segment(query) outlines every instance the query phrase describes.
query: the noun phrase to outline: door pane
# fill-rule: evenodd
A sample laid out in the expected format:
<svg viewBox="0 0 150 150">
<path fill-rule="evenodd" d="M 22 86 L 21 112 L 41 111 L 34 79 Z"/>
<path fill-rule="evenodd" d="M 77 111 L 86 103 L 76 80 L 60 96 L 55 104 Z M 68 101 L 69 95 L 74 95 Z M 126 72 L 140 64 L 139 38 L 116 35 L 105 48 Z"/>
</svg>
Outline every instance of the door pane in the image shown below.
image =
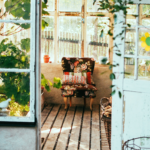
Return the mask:
<svg viewBox="0 0 150 150">
<path fill-rule="evenodd" d="M 0 68 L 16 68 L 25 69 L 29 68 L 30 62 L 30 24 L 16 24 L 18 25 L 11 23 L 0 23 L 0 29 L 1 27 L 0 34 Z"/>
<path fill-rule="evenodd" d="M 65 11 L 74 12 L 81 12 L 82 6 L 82 0 L 59 0 L 59 11 L 64 11 L 67 12 Z"/>
<path fill-rule="evenodd" d="M 150 56 L 150 30 L 148 29 L 143 28 L 139 29 L 139 46 L 138 55 L 143 56 Z"/>
<path fill-rule="evenodd" d="M 135 5 L 127 5 L 128 9 L 127 10 L 126 20 L 126 24 L 135 25 L 136 25 L 136 17 L 133 15 L 136 15 L 136 10 L 137 6 Z"/>
<path fill-rule="evenodd" d="M 48 27 L 46 27 L 43 31 L 42 29 L 42 33 L 41 48 L 41 52 L 42 50 L 41 56 L 41 60 L 42 64 L 44 61 L 43 59 L 44 55 L 49 55 L 50 59 L 49 62 L 54 62 L 54 17 L 44 17 L 43 20 L 44 20 L 49 24 Z"/>
<path fill-rule="evenodd" d="M 139 15 L 140 17 L 139 21 L 140 19 L 139 23 L 140 25 L 149 26 L 150 26 L 150 10 L 149 12 L 150 8 L 150 5 L 140 5 L 140 15 Z"/>
<path fill-rule="evenodd" d="M 59 52 L 57 54 L 58 58 L 57 62 L 61 62 L 62 57 L 80 57 L 81 55 L 81 18 L 79 17 L 59 17 Z"/>
<path fill-rule="evenodd" d="M 0 14 L 0 19 L 9 20 L 7 19 L 12 19 L 29 20 L 30 18 L 30 6 L 31 0 L 22 1 L 20 0 L 21 1 L 9 0 L 1 0 L 0 3 L 0 9 L 2 10 Z"/>
<path fill-rule="evenodd" d="M 0 117 L 3 116 L 16 116 L 20 117 L 27 116 L 27 113 L 29 118 L 29 113 L 28 115 L 30 104 L 30 74 L 28 73 L 23 73 L 5 72 L 1 72 L 0 75 Z M 10 101 L 8 100 L 9 98 L 10 100 Z"/>
<path fill-rule="evenodd" d="M 127 7 L 128 7 L 127 12 L 127 14 L 134 14 L 135 16 L 136 13 L 137 5 L 132 5 L 128 4 Z"/>
<path fill-rule="evenodd" d="M 124 61 L 125 65 L 125 69 L 124 67 L 125 74 L 125 78 L 134 79 L 134 75 L 135 63 L 135 59 L 133 58 L 126 58 L 124 59 L 125 63 Z"/>
<path fill-rule="evenodd" d="M 109 26 L 109 21 L 107 17 L 102 17 L 104 18 L 98 17 L 87 17 L 87 39 L 86 44 L 87 42 L 87 50 L 85 52 L 85 57 L 93 57 L 96 61 L 101 63 L 101 59 L 105 57 L 108 57 L 109 53 L 109 35 L 108 37 L 107 33 L 109 29 L 108 24 Z M 104 31 L 102 37 L 101 35 L 100 37 L 102 29 Z"/>
<path fill-rule="evenodd" d="M 140 59 L 138 61 L 138 79 L 145 80 L 150 80 L 150 60 Z"/>
<path fill-rule="evenodd" d="M 130 55 L 134 55 L 135 53 L 135 42 L 136 34 L 135 29 L 130 29 L 132 28 L 126 30 L 125 45 L 125 54 Z"/>
</svg>

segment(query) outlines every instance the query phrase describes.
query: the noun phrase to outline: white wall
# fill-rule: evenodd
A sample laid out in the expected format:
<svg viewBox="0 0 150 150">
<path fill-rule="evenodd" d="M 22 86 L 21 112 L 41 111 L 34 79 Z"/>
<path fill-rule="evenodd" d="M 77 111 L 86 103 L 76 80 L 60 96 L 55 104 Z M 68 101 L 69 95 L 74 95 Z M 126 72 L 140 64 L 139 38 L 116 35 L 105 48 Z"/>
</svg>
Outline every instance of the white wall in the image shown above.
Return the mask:
<svg viewBox="0 0 150 150">
<path fill-rule="evenodd" d="M 36 150 L 36 128 L 28 127 L 0 127 L 0 150 Z"/>
<path fill-rule="evenodd" d="M 93 76 L 93 80 L 95 83 L 98 90 L 97 93 L 97 95 L 94 101 L 94 104 L 99 104 L 100 99 L 105 96 L 105 97 L 109 97 L 111 92 L 110 86 L 111 84 L 111 80 L 109 79 L 110 71 L 108 68 L 108 67 L 97 64 L 96 63 L 94 70 Z M 45 63 L 42 63 L 41 66 L 41 71 L 45 76 L 45 77 L 51 81 L 53 81 L 53 78 L 56 77 L 60 77 L 62 80 L 63 74 L 63 72 L 61 64 Z M 55 89 L 51 88 L 51 92 L 49 92 L 49 93 L 45 91 L 45 99 L 47 103 L 52 103 L 63 104 L 63 97 L 61 95 L 61 90 L 59 89 Z M 73 104 L 83 104 L 83 99 L 77 98 L 73 98 Z M 87 99 L 87 105 L 89 105 L 89 99 Z M 102 74 L 101 73 L 105 71 L 107 71 L 106 73 Z"/>
</svg>

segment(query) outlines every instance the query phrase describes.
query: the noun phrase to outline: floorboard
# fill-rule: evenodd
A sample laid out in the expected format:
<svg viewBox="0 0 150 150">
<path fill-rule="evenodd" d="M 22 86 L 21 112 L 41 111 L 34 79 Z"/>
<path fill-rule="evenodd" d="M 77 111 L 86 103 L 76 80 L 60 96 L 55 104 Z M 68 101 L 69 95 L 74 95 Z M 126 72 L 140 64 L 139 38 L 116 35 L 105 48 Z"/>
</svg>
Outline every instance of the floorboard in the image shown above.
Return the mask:
<svg viewBox="0 0 150 150">
<path fill-rule="evenodd" d="M 41 129 L 41 136 L 42 140 L 41 147 L 42 150 L 109 150 L 108 143 L 106 136 L 104 125 L 104 123 L 100 118 L 100 110 L 99 105 L 93 105 L 93 111 L 90 110 L 89 107 L 79 106 L 74 106 L 70 107 L 69 106 L 67 110 L 64 110 L 64 105 L 57 105 L 53 104 L 55 105 L 50 105 L 44 108 L 41 114 L 41 125 L 43 125 Z"/>
</svg>

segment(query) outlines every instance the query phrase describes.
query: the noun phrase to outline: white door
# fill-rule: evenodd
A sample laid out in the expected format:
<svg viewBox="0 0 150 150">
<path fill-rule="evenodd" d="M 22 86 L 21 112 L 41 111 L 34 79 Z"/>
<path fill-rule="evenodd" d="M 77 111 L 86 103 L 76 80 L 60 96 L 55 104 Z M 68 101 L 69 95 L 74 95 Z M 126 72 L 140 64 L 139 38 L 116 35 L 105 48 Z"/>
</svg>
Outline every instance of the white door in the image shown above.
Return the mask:
<svg viewBox="0 0 150 150">
<path fill-rule="evenodd" d="M 118 24 L 115 27 L 115 32 L 114 30 L 115 36 L 123 30 L 125 30 L 125 34 L 123 35 L 124 39 L 118 38 L 113 42 L 119 46 L 114 48 L 114 55 L 113 59 L 120 65 L 114 68 L 113 72 L 115 73 L 116 79 L 113 83 L 117 92 L 121 90 L 122 96 L 120 99 L 117 93 L 113 96 L 112 127 L 112 150 L 121 150 L 124 142 L 133 138 L 143 137 L 150 137 L 150 126 L 149 128 L 150 120 L 150 60 L 150 1 L 146 0 L 134 0 L 134 4 L 129 6 L 128 13 L 125 20 L 122 13 L 118 14 L 117 21 Z M 146 141 L 142 139 L 137 141 L 136 145 L 143 147 L 150 148 L 150 139 L 148 138 Z M 115 55 L 115 50 L 121 50 L 121 57 Z M 123 24 L 124 23 L 120 24 L 121 21 L 126 21 L 126 24 L 131 24 L 131 27 L 129 27 Z M 133 146 L 133 140 L 132 143 Z"/>
</svg>

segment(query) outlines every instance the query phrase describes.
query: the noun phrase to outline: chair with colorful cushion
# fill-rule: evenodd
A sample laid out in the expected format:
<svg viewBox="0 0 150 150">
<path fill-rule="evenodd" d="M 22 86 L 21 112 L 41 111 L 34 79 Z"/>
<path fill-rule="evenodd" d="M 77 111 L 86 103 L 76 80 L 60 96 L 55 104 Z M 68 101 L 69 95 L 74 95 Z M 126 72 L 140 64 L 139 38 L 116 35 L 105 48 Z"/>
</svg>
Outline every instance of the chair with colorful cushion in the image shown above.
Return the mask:
<svg viewBox="0 0 150 150">
<path fill-rule="evenodd" d="M 92 111 L 92 107 L 95 96 L 96 98 L 96 93 L 97 89 L 95 86 L 94 82 L 92 80 L 92 76 L 95 64 L 95 63 L 94 59 L 90 58 L 68 58 L 64 57 L 62 58 L 63 76 L 63 81 L 61 91 L 62 89 L 62 95 L 64 98 L 65 105 L 65 109 L 67 109 L 67 103 L 68 97 L 70 100 L 70 108 L 72 104 L 72 97 L 83 97 L 84 99 L 84 105 L 86 105 L 86 98 L 90 98 L 90 108 Z"/>
</svg>

